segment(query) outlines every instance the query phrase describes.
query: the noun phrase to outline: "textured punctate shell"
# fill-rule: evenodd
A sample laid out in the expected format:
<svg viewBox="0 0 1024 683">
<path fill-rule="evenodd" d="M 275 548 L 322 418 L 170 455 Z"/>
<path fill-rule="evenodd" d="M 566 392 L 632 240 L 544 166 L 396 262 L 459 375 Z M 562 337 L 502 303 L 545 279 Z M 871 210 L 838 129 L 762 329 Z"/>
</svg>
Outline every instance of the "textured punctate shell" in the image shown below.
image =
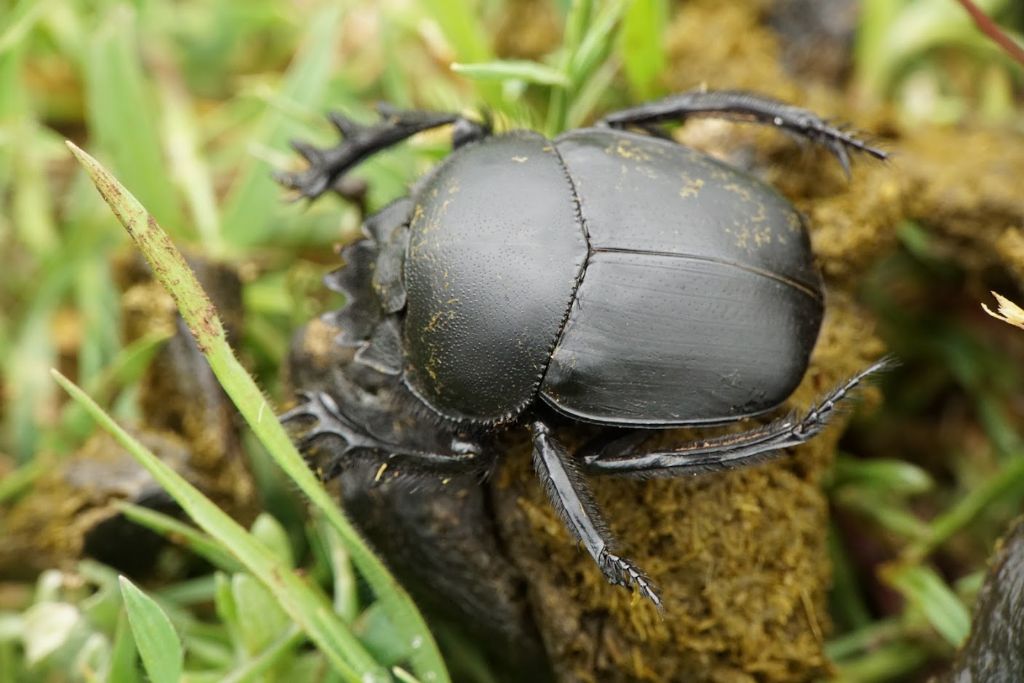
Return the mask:
<svg viewBox="0 0 1024 683">
<path fill-rule="evenodd" d="M 456 151 L 418 190 L 404 272 L 407 295 L 404 341 L 407 356 L 406 379 L 412 389 L 439 414 L 454 419 L 493 422 L 509 419 L 532 401 L 570 301 L 587 251 L 570 183 L 551 141 L 533 133 L 518 132 L 489 138 Z"/>
</svg>

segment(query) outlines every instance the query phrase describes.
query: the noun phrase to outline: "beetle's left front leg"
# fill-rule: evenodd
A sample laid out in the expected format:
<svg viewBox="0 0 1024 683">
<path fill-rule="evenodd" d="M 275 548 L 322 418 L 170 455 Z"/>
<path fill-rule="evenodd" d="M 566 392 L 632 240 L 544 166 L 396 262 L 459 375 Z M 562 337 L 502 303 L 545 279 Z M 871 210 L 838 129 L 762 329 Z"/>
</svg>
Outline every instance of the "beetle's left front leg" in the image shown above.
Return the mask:
<svg viewBox="0 0 1024 683">
<path fill-rule="evenodd" d="M 635 586 L 642 595 L 661 608 L 661 600 L 648 578 L 631 562 L 613 552 L 614 543 L 610 534 L 576 462 L 552 436 L 547 425 L 538 420 L 532 424 L 533 442 L 533 460 L 535 469 L 551 502 L 576 540 L 582 543 L 610 583 L 626 587 Z"/>
<path fill-rule="evenodd" d="M 304 434 L 300 445 L 307 446 L 315 440 L 327 436 L 336 437 L 342 441 L 341 457 L 334 461 L 328 471 L 319 473 L 323 479 L 333 478 L 346 464 L 346 455 L 382 455 L 382 463 L 407 470 L 440 474 L 457 474 L 482 470 L 485 465 L 482 461 L 480 448 L 474 443 L 453 438 L 449 451 L 424 450 L 408 444 L 394 443 L 376 436 L 345 413 L 330 395 L 323 392 L 304 392 L 300 394 L 301 404 L 279 417 L 283 423 L 301 420 L 310 420 L 314 423 Z"/>
</svg>

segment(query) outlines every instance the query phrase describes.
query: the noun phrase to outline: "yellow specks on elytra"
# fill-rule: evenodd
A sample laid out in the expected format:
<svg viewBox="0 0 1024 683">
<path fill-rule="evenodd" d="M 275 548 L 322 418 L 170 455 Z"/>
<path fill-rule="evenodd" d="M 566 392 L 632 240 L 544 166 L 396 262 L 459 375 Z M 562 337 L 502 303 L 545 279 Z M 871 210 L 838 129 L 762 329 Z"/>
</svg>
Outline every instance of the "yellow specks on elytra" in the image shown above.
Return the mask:
<svg viewBox="0 0 1024 683">
<path fill-rule="evenodd" d="M 636 172 L 650 179 L 654 179 L 658 178 L 658 175 L 654 168 L 650 166 L 641 164 L 637 164 L 634 168 Z"/>
<path fill-rule="evenodd" d="M 758 227 L 753 230 L 753 236 L 755 244 L 758 247 L 766 246 L 772 242 L 772 227 L 764 226 L 762 227 Z"/>
<path fill-rule="evenodd" d="M 749 249 L 750 232 L 748 227 L 743 226 L 735 233 L 736 241 L 736 246 L 742 249 Z"/>
<path fill-rule="evenodd" d="M 447 321 L 455 320 L 457 313 L 453 310 L 437 311 L 432 314 L 430 319 L 423 328 L 423 332 L 427 334 L 438 331 L 444 324 Z M 451 302 L 457 302 L 457 299 L 450 299 Z"/>
<path fill-rule="evenodd" d="M 704 179 L 700 178 L 692 178 L 684 173 L 683 176 L 683 184 L 679 192 L 680 197 L 685 198 L 695 197 L 699 195 L 700 190 L 704 187 L 705 183 Z"/>
<path fill-rule="evenodd" d="M 709 174 L 712 179 L 724 182 L 730 179 L 731 175 L 720 168 L 716 165 L 707 170 Z"/>
<path fill-rule="evenodd" d="M 767 214 L 766 209 L 763 203 L 759 202 L 757 204 L 757 210 L 754 216 L 751 217 L 750 220 L 755 223 L 764 223 L 768 218 Z"/>
<path fill-rule="evenodd" d="M 616 143 L 612 152 L 621 158 L 636 161 L 649 161 L 650 157 L 645 151 L 638 147 L 628 140 L 620 139 Z"/>
<path fill-rule="evenodd" d="M 788 230 L 793 233 L 799 233 L 802 227 L 799 215 L 794 212 L 789 212 L 786 217 Z"/>
<path fill-rule="evenodd" d="M 431 379 L 435 384 L 435 385 L 440 386 L 438 382 L 438 375 L 435 368 L 436 362 L 432 357 L 427 365 L 426 370 Z"/>
<path fill-rule="evenodd" d="M 741 197 L 745 201 L 752 201 L 752 197 L 749 189 L 743 185 L 733 182 L 734 183 L 729 183 L 723 186 L 723 189 L 734 193 Z"/>
</svg>

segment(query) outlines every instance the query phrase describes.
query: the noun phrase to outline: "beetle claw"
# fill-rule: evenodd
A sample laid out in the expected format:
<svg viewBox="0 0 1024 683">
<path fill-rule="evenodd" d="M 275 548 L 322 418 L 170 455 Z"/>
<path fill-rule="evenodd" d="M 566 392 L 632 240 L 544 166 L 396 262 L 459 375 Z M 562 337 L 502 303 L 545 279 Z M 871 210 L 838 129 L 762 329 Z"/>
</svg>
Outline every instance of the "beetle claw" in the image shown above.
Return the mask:
<svg viewBox="0 0 1024 683">
<path fill-rule="evenodd" d="M 839 162 L 848 181 L 851 177 L 851 159 L 844 143 L 838 142 L 831 145 L 832 150 Z"/>
<path fill-rule="evenodd" d="M 598 564 L 604 574 L 612 584 L 628 588 L 635 588 L 641 596 L 651 601 L 658 610 L 663 610 L 663 603 L 655 587 L 644 573 L 630 561 L 608 551 L 604 551 L 600 555 Z"/>
</svg>

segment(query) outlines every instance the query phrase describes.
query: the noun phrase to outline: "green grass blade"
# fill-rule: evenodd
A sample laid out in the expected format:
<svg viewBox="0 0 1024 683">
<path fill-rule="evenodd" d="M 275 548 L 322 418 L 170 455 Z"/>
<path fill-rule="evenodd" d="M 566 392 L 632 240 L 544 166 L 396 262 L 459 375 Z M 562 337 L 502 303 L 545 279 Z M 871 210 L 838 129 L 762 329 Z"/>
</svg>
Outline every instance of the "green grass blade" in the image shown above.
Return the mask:
<svg viewBox="0 0 1024 683">
<path fill-rule="evenodd" d="M 273 596 L 262 584 L 248 574 L 240 573 L 234 575 L 231 580 L 231 587 L 238 614 L 239 635 L 245 650 L 250 657 L 256 656 L 286 631 L 289 621 L 287 615 L 281 610 Z"/>
<path fill-rule="evenodd" d="M 110 666 L 106 680 L 115 683 L 136 683 L 139 679 L 137 664 L 137 650 L 132 634 L 126 611 L 121 610 L 115 630 L 111 652 Z"/>
<path fill-rule="evenodd" d="M 146 672 L 153 683 L 178 683 L 182 677 L 184 654 L 181 642 L 168 617 L 152 598 L 146 595 L 126 578 L 121 576 L 120 581 L 121 591 L 134 639 Z"/>
<path fill-rule="evenodd" d="M 893 681 L 904 680 L 930 660 L 932 656 L 926 648 L 919 644 L 911 642 L 897 642 L 876 647 L 863 656 L 852 662 L 839 664 L 837 668 L 838 678 L 832 679 L 840 683 L 889 683 Z"/>
<path fill-rule="evenodd" d="M 272 591 L 282 607 L 307 633 L 319 646 L 339 674 L 352 683 L 388 680 L 387 673 L 377 665 L 348 630 L 326 605 L 326 601 L 318 595 L 293 572 L 276 560 L 271 553 L 248 534 L 243 528 L 188 482 L 114 422 L 79 388 L 54 369 L 52 374 L 60 386 L 88 409 L 90 415 L 145 467 L 156 480 L 200 527 L 223 544 L 256 576 Z"/>
<path fill-rule="evenodd" d="M 85 168 L 119 220 L 145 255 L 158 279 L 173 297 L 183 318 L 222 386 L 258 438 L 277 463 L 318 509 L 343 540 L 354 562 L 377 596 L 392 623 L 407 642 L 416 644 L 410 661 L 418 677 L 426 681 L 441 683 L 448 680 L 448 675 L 433 638 L 414 604 L 381 562 L 368 548 L 334 501 L 307 466 L 259 389 L 234 356 L 215 310 L 180 254 L 160 227 L 137 200 L 91 157 L 68 142 L 74 155 Z M 255 571 L 232 546 L 233 553 L 260 579 L 271 583 L 275 576 Z M 195 516 L 191 515 L 202 528 L 219 540 L 225 540 Z M 323 632 L 306 632 L 323 648 Z M 341 638 L 352 639 L 346 629 Z M 261 545 L 261 559 L 268 554 Z M 337 620 L 332 611 L 330 625 Z M 201 496 L 202 505 L 210 504 Z"/>
<path fill-rule="evenodd" d="M 421 683 L 418 679 L 401 668 L 396 666 L 391 669 L 396 679 L 402 683 Z"/>
<path fill-rule="evenodd" d="M 30 31 L 37 20 L 42 16 L 53 0 L 20 0 L 3 18 L 6 25 L 0 34 L 0 56 L 20 45 Z"/>
<path fill-rule="evenodd" d="M 100 24 L 91 41 L 86 62 L 86 81 L 87 109 L 92 139 L 109 157 L 119 176 L 129 179 L 133 191 L 142 199 L 159 221 L 177 231 L 183 228 L 183 218 L 175 196 L 166 180 L 167 165 L 162 156 L 163 144 L 158 134 L 152 96 L 144 76 L 137 49 L 134 12 L 127 5 L 116 5 L 100 19 Z"/>
<path fill-rule="evenodd" d="M 905 596 L 907 600 L 923 613 L 930 624 L 945 640 L 955 647 L 959 647 L 966 639 L 970 629 L 970 616 L 968 610 L 943 580 L 929 567 L 918 565 L 897 568 L 886 573 L 887 581 Z"/>
<path fill-rule="evenodd" d="M 614 29 L 620 20 L 625 9 L 627 0 L 610 0 L 587 26 L 578 48 L 572 52 L 567 72 L 573 91 L 581 87 L 608 57 L 613 46 Z"/>
<path fill-rule="evenodd" d="M 70 273 L 66 271 L 46 278 L 42 281 L 28 312 L 23 318 L 10 354 L 3 360 L 5 385 L 18 388 L 18 400 L 7 405 L 4 417 L 6 434 L 5 443 L 12 449 L 18 462 L 25 463 L 35 455 L 41 430 L 38 418 L 41 408 L 53 405 L 52 384 L 47 388 L 48 382 L 43 382 L 41 369 L 56 362 L 57 354 L 51 331 L 51 319 L 60 296 L 70 278 Z"/>
<path fill-rule="evenodd" d="M 451 46 L 459 59 L 466 62 L 484 62 L 493 60 L 494 54 L 486 38 L 490 34 L 483 25 L 472 0 L 423 0 L 422 5 L 425 10 L 425 15 L 434 20 L 439 26 L 445 38 Z"/>
<path fill-rule="evenodd" d="M 606 60 L 575 93 L 567 115 L 567 127 L 571 129 L 583 126 L 589 121 L 598 107 L 602 98 L 609 92 L 620 69 L 621 63 L 617 58 L 613 57 Z"/>
<path fill-rule="evenodd" d="M 208 574 L 197 578 L 187 579 L 159 588 L 154 594 L 158 601 L 170 602 L 182 607 L 212 602 L 215 592 L 215 574 Z"/>
<path fill-rule="evenodd" d="M 928 472 L 913 464 L 902 460 L 881 458 L 861 459 L 841 455 L 837 459 L 834 469 L 834 487 L 853 486 L 862 487 L 877 492 L 883 492 L 901 495 L 911 495 L 924 493 L 932 489 L 935 484 Z"/>
<path fill-rule="evenodd" d="M 222 221 L 223 237 L 227 247 L 237 247 L 257 244 L 269 237 L 274 215 L 279 215 L 282 204 L 281 191 L 271 178 L 270 169 L 262 160 L 250 158 L 241 169 L 238 180 L 231 189 L 225 205 Z M 310 107 L 319 107 L 333 69 L 333 58 L 339 38 L 341 11 L 337 3 L 325 3 L 324 7 L 314 15 L 309 25 L 303 48 L 287 72 L 278 97 L 285 102 L 301 102 Z M 259 125 L 256 139 L 263 145 L 275 149 L 284 147 L 293 128 L 292 119 L 278 107 L 268 107 Z"/>
<path fill-rule="evenodd" d="M 221 228 L 213 181 L 208 167 L 201 155 L 197 122 L 180 75 L 168 67 L 157 70 L 157 83 L 163 116 L 163 130 L 167 143 L 171 174 L 184 196 L 189 212 L 205 251 L 215 256 L 220 254 L 223 248 L 220 234 Z"/>
<path fill-rule="evenodd" d="M 669 17 L 668 4 L 666 0 L 634 0 L 624 14 L 620 35 L 620 49 L 624 70 L 632 95 L 639 100 L 648 100 L 657 96 L 657 77 L 665 71 L 667 60 L 664 42 L 664 36 Z"/>
<path fill-rule="evenodd" d="M 320 537 L 324 540 L 333 578 L 334 600 L 335 611 L 348 623 L 355 619 L 359 609 L 358 588 L 355 574 L 352 568 L 351 559 L 343 541 L 331 526 L 321 521 L 317 525 Z"/>
<path fill-rule="evenodd" d="M 436 22 L 446 40 L 454 52 L 455 61 L 463 63 L 482 63 L 494 61 L 496 57 L 487 38 L 490 34 L 479 17 L 479 13 L 473 0 L 423 0 L 422 5 L 424 18 Z M 500 110 L 504 110 L 504 103 L 501 91 L 497 84 L 483 82 L 478 85 L 478 92 L 487 105 Z"/>
<path fill-rule="evenodd" d="M 291 568 L 295 568 L 294 554 L 287 533 L 279 521 L 265 511 L 258 515 L 251 528 L 252 534 L 264 544 L 280 560 Z"/>
<path fill-rule="evenodd" d="M 876 522 L 883 527 L 917 542 L 929 533 L 929 525 L 924 522 L 916 516 L 904 505 L 870 490 L 849 488 L 842 491 L 836 496 L 837 502 L 844 507 L 855 510 Z"/>
<path fill-rule="evenodd" d="M 572 81 L 570 74 L 572 62 L 586 31 L 586 27 L 590 24 L 593 7 L 593 0 L 573 0 L 566 20 L 559 69 Z M 550 137 L 554 137 L 566 128 L 571 93 L 566 89 L 559 88 L 551 90 L 545 126 L 545 134 Z"/>
<path fill-rule="evenodd" d="M 9 154 L 14 158 L 11 167 L 14 171 L 13 177 L 9 178 L 10 185 L 11 219 L 20 241 L 36 256 L 42 258 L 54 249 L 59 238 L 55 220 L 54 203 L 46 175 L 47 164 L 50 160 L 38 144 L 41 136 L 39 127 L 27 110 L 16 114 L 21 120 L 8 126 L 12 137 Z M 0 92 L 6 92 L 8 83 L 2 83 L 2 79 L 7 75 L 7 70 L 0 64 Z M 15 61 L 19 55 L 13 54 L 5 56 L 0 55 L 0 62 L 10 59 Z M 22 75 L 19 68 L 16 75 Z"/>
<path fill-rule="evenodd" d="M 242 567 L 236 559 L 219 544 L 207 535 L 171 516 L 152 509 L 129 503 L 121 503 L 116 505 L 127 519 L 165 537 L 172 539 L 208 561 L 216 567 L 225 571 L 234 572 L 240 571 Z"/>
<path fill-rule="evenodd" d="M 87 391 L 100 405 L 108 405 L 120 389 L 137 383 L 154 357 L 172 335 L 172 331 L 156 331 L 147 334 L 120 349 L 113 359 L 92 382 L 83 383 Z M 66 452 L 85 440 L 91 429 L 91 421 L 81 406 L 73 403 L 67 405 L 62 412 L 58 427 L 48 434 L 49 439 L 43 445 L 59 452 Z"/>
<path fill-rule="evenodd" d="M 905 3 L 892 0 L 863 0 L 860 9 L 860 19 L 854 49 L 854 62 L 858 80 L 863 88 L 876 97 L 881 97 L 887 76 L 886 54 L 885 47 L 887 35 Z"/>
<path fill-rule="evenodd" d="M 81 381 L 86 384 L 96 380 L 117 354 L 121 346 L 119 336 L 120 298 L 109 267 L 104 258 L 81 258 L 75 271 L 75 279 L 72 289 L 80 319 L 83 328 L 79 345 L 77 371 Z M 109 247 L 96 250 L 107 252 Z"/>
<path fill-rule="evenodd" d="M 388 666 L 395 665 L 408 658 L 411 652 L 411 644 L 396 637 L 395 630 L 378 602 L 370 606 L 361 613 L 353 625 L 354 630 L 359 634 L 360 639 L 375 656 L 381 662 Z"/>
<path fill-rule="evenodd" d="M 905 549 L 903 557 L 906 561 L 917 562 L 921 560 L 955 533 L 967 525 L 992 503 L 1009 492 L 1024 485 L 1024 456 L 1018 456 L 1015 460 L 959 498 L 956 503 L 931 520 L 925 536 Z"/>
<path fill-rule="evenodd" d="M 235 650 L 240 652 L 243 647 L 237 607 L 231 587 L 230 577 L 222 572 L 215 572 L 214 577 L 214 607 L 220 622 L 224 627 Z"/>
<path fill-rule="evenodd" d="M 220 683 L 246 683 L 250 681 L 260 680 L 259 677 L 277 664 L 293 649 L 303 641 L 303 632 L 296 627 L 292 626 L 267 647 L 258 655 L 220 679 Z"/>
<path fill-rule="evenodd" d="M 507 60 L 477 63 L 451 63 L 451 69 L 455 72 L 475 80 L 519 80 L 529 83 L 561 87 L 568 87 L 569 81 L 565 74 L 555 68 L 536 62 L 528 60 Z"/>
<path fill-rule="evenodd" d="M 31 485 L 48 467 L 43 459 L 34 459 L 7 473 L 0 480 L 0 504 L 3 504 L 19 495 Z"/>
</svg>

